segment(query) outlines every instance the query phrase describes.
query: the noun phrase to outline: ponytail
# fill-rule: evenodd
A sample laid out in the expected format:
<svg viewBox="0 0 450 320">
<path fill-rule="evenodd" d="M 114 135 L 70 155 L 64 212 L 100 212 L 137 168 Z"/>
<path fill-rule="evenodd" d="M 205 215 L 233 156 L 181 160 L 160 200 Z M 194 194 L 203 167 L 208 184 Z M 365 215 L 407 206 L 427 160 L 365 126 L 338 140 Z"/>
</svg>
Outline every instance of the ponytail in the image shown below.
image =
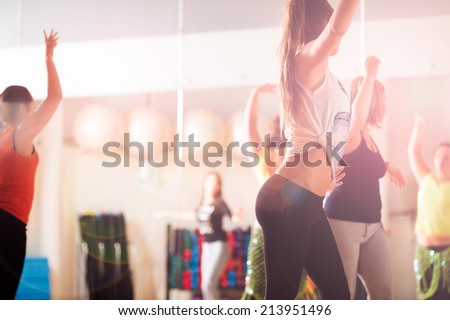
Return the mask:
<svg viewBox="0 0 450 320">
<path fill-rule="evenodd" d="M 286 4 L 283 21 L 283 33 L 279 51 L 280 51 L 280 67 L 281 71 L 280 84 L 280 93 L 282 102 L 281 117 L 281 129 L 284 129 L 287 123 L 293 123 L 298 115 L 297 107 L 299 98 L 298 90 L 296 90 L 295 58 L 297 53 L 301 50 L 304 44 L 305 8 L 305 0 L 289 0 Z"/>
<path fill-rule="evenodd" d="M 283 24 L 283 33 L 280 48 L 280 67 L 281 71 L 280 84 L 280 93 L 282 102 L 281 117 L 281 125 L 283 130 L 287 124 L 295 124 L 295 119 L 297 119 L 301 110 L 299 108 L 300 92 L 297 85 L 295 59 L 298 52 L 302 50 L 305 44 L 316 39 L 323 31 L 333 12 L 333 9 L 327 0 L 288 0 L 285 9 Z"/>
</svg>

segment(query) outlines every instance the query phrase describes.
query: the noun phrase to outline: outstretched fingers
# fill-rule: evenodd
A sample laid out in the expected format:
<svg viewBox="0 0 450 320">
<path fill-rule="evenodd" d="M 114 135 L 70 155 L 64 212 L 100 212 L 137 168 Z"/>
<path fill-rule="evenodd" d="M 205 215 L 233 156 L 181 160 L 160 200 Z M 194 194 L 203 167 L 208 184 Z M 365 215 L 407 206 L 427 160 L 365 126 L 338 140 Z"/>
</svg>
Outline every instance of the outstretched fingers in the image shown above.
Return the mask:
<svg viewBox="0 0 450 320">
<path fill-rule="evenodd" d="M 59 33 L 52 28 L 49 35 L 47 33 L 45 30 L 43 31 L 46 42 L 51 40 L 57 42 L 59 39 Z"/>
</svg>

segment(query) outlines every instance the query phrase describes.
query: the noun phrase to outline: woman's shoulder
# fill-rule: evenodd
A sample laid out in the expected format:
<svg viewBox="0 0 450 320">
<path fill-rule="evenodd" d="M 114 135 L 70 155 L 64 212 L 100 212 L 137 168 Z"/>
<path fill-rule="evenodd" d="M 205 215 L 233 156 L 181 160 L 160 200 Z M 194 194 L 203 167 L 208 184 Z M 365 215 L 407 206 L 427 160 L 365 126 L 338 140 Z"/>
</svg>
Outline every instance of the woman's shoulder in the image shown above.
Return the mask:
<svg viewBox="0 0 450 320">
<path fill-rule="evenodd" d="M 295 63 L 296 65 L 295 79 L 301 90 L 307 94 L 311 95 L 318 91 L 329 81 L 335 78 L 331 73 L 328 66 L 328 63 L 324 63 L 317 66 L 311 69 L 305 68 L 301 55 L 297 54 Z"/>
<path fill-rule="evenodd" d="M 219 198 L 216 198 L 213 202 L 214 205 L 218 207 L 221 206 L 226 206 L 226 202 L 225 201 L 222 197 L 217 197 Z"/>
<path fill-rule="evenodd" d="M 8 126 L 7 126 L 0 129 L 0 140 L 2 144 L 2 146 L 9 145 L 9 143 L 12 147 L 12 135 L 14 131 L 15 128 Z"/>
<path fill-rule="evenodd" d="M 421 181 L 420 186 L 422 188 L 424 188 L 432 186 L 436 186 L 438 183 L 438 181 L 434 174 L 430 171 L 424 175 Z"/>
<path fill-rule="evenodd" d="M 224 199 L 221 197 L 219 197 L 214 200 L 213 204 L 215 208 L 215 212 L 220 213 L 224 212 L 228 210 L 229 210 L 228 206 Z"/>
</svg>

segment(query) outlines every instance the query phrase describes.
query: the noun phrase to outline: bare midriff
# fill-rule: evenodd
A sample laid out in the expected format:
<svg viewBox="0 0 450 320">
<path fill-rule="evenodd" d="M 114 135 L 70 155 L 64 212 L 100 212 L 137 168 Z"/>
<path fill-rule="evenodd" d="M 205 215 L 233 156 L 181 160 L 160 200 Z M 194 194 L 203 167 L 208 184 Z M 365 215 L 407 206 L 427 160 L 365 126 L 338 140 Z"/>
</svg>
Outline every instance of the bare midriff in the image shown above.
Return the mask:
<svg viewBox="0 0 450 320">
<path fill-rule="evenodd" d="M 285 158 L 282 164 L 277 169 L 275 173 L 319 196 L 324 197 L 331 183 L 331 167 L 327 163 L 324 149 L 314 149 L 305 154 L 300 155 L 295 166 L 293 166 L 294 158 Z"/>
<path fill-rule="evenodd" d="M 448 246 L 450 246 L 450 235 L 430 235 L 418 234 L 416 235 L 417 243 L 420 245 L 424 247 Z"/>
</svg>

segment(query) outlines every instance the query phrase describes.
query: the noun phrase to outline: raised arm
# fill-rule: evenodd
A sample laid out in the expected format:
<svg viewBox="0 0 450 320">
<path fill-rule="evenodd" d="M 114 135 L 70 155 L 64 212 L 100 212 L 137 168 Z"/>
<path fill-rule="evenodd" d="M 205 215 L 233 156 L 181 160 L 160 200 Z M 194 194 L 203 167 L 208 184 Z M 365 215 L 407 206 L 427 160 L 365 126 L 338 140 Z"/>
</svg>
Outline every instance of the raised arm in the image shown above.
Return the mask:
<svg viewBox="0 0 450 320">
<path fill-rule="evenodd" d="M 348 140 L 345 149 L 345 153 L 347 154 L 355 150 L 359 145 L 361 141 L 361 132 L 366 127 L 368 116 L 369 115 L 372 102 L 375 81 L 378 73 L 378 68 L 380 61 L 375 57 L 368 57 L 366 61 L 366 72 L 361 83 L 356 96 L 352 104 L 352 114 Z"/>
<path fill-rule="evenodd" d="M 415 124 L 411 135 L 408 147 L 408 155 L 410 166 L 418 184 L 420 184 L 422 180 L 430 171 L 423 158 L 422 155 L 423 130 L 425 125 L 425 122 L 423 118 L 419 116 L 416 116 Z"/>
<path fill-rule="evenodd" d="M 253 142 L 258 142 L 258 146 L 262 140 L 259 132 L 258 131 L 258 122 L 259 104 L 259 100 L 261 93 L 277 93 L 277 86 L 270 84 L 259 86 L 253 89 L 248 99 L 247 104 L 245 108 L 245 128 L 248 140 Z M 254 150 L 257 152 L 258 150 Z"/>
<path fill-rule="evenodd" d="M 44 35 L 46 46 L 46 63 L 48 78 L 48 92 L 47 97 L 43 102 L 39 109 L 23 120 L 18 127 L 15 134 L 15 142 L 18 149 L 29 150 L 33 143 L 33 140 L 37 135 L 47 124 L 55 112 L 62 98 L 61 86 L 55 65 L 53 61 L 53 52 L 59 38 L 58 33 L 51 30 L 51 32 L 48 36 L 44 30 Z"/>
<path fill-rule="evenodd" d="M 343 36 L 345 35 L 349 28 L 353 17 L 358 7 L 359 0 L 340 0 L 332 14 L 328 23 L 323 31 L 318 38 L 310 42 L 303 48 L 298 56 L 296 62 L 298 75 L 303 75 L 307 74 L 318 66 L 323 62 L 327 60 L 329 56 L 336 54 Z"/>
</svg>

